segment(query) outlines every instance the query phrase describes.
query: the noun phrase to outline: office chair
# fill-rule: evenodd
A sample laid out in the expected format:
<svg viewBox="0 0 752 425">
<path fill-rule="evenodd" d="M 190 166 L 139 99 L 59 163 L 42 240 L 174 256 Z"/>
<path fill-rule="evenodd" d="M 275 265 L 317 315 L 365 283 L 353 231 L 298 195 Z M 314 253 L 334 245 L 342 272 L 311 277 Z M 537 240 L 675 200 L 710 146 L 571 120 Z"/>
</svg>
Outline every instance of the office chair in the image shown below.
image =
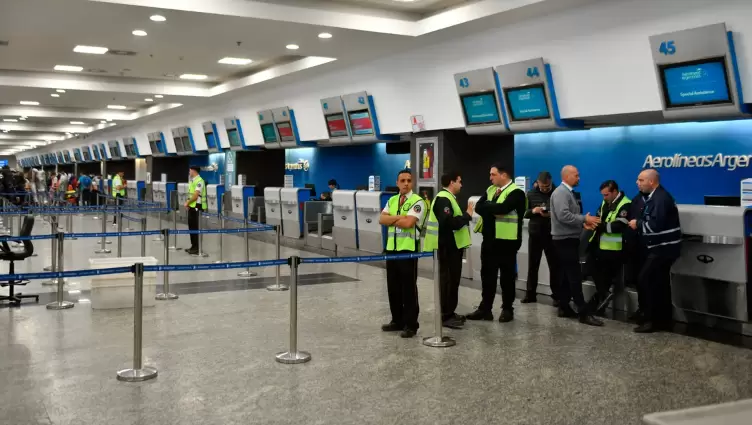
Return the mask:
<svg viewBox="0 0 752 425">
<path fill-rule="evenodd" d="M 8 274 L 15 274 L 14 262 L 26 259 L 32 255 L 34 251 L 33 243 L 29 240 L 22 241 L 23 246 L 23 250 L 19 252 L 12 251 L 6 240 L 0 243 L 0 260 L 10 262 Z M 14 286 L 25 286 L 30 281 L 15 281 L 11 280 L 6 282 L 0 282 L 1 287 L 9 286 L 9 295 L 5 296 L 0 296 L 0 301 L 8 301 L 9 305 L 14 306 L 20 306 L 23 299 L 34 299 L 38 304 L 39 300 L 39 295 L 24 295 L 20 293 L 16 294 L 14 291 Z M 19 236 L 27 236 L 31 235 L 34 223 L 34 219 L 33 215 L 28 215 L 24 217 L 22 226 L 20 231 Z"/>
</svg>

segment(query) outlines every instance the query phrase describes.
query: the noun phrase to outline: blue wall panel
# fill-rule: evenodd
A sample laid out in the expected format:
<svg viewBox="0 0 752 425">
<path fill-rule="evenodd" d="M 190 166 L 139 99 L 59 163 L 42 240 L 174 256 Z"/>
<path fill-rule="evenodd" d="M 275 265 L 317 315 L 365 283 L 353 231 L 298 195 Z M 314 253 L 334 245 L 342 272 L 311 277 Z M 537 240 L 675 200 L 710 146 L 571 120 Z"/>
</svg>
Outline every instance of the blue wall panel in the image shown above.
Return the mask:
<svg viewBox="0 0 752 425">
<path fill-rule="evenodd" d="M 219 169 L 215 171 L 202 170 L 201 173 L 202 178 L 206 181 L 206 184 L 219 184 L 220 180 L 220 176 L 224 174 L 225 170 L 225 153 L 213 153 L 205 155 L 195 155 L 189 157 L 189 166 L 197 165 L 202 167 L 207 167 L 215 162 Z M 188 170 L 186 170 L 186 177 L 188 174 Z"/>
<path fill-rule="evenodd" d="M 534 179 L 541 170 L 550 170 L 556 184 L 560 183 L 560 170 L 566 163 L 579 167 L 581 178 L 580 187 L 576 189 L 581 192 L 585 210 L 594 214 L 601 201 L 599 186 L 605 180 L 613 178 L 630 197 L 636 194 L 636 177 L 645 164 L 647 156 L 662 157 L 659 164 L 653 165 L 661 174 L 663 184 L 674 196 L 678 203 L 702 204 L 704 195 L 740 196 L 740 180 L 752 177 L 752 120 L 685 123 L 595 129 L 583 131 L 559 132 L 515 135 L 515 176 L 527 176 Z M 676 160 L 677 153 L 681 158 Z"/>
</svg>

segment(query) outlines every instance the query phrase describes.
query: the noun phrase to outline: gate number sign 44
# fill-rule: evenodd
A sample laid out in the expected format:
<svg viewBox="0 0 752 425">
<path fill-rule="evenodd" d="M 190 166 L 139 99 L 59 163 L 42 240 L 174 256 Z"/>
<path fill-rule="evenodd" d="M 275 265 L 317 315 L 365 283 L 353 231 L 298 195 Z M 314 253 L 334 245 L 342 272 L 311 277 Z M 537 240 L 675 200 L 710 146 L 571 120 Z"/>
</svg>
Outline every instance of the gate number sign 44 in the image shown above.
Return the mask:
<svg viewBox="0 0 752 425">
<path fill-rule="evenodd" d="M 662 41 L 659 47 L 659 52 L 665 55 L 672 55 L 676 53 L 676 46 L 674 40 L 671 40 L 667 41 Z"/>
</svg>

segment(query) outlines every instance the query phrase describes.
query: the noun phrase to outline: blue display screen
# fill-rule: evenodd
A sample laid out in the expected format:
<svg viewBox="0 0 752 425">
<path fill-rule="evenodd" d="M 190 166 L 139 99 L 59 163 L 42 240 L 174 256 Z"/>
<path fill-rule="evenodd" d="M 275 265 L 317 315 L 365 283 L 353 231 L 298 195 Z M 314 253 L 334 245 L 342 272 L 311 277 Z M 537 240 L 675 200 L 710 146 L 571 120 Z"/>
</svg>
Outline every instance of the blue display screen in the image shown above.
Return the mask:
<svg viewBox="0 0 752 425">
<path fill-rule="evenodd" d="M 542 84 L 524 87 L 504 90 L 512 121 L 544 119 L 549 118 L 550 114 L 544 89 Z"/>
<path fill-rule="evenodd" d="M 480 94 L 466 95 L 462 97 L 463 110 L 465 115 L 467 125 L 496 123 L 500 123 L 500 118 L 495 95 L 492 93 L 482 93 Z"/>
<path fill-rule="evenodd" d="M 727 79 L 726 65 L 724 57 L 696 63 L 667 66 L 661 68 L 661 74 L 665 99 L 667 107 L 675 107 L 724 103 L 731 103 L 731 97 Z"/>
</svg>

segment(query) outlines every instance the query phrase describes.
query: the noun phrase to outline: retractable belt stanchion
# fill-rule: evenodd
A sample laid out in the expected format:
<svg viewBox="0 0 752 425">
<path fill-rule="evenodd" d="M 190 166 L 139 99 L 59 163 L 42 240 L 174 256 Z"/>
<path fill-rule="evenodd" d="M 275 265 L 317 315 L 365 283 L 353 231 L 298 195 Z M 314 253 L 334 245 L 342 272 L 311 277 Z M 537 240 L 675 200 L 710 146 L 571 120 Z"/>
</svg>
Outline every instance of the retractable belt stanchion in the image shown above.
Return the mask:
<svg viewBox="0 0 752 425">
<path fill-rule="evenodd" d="M 173 231 L 177 231 L 177 211 L 179 206 L 177 204 L 177 191 L 175 190 L 170 193 L 170 199 L 169 201 L 172 206 L 173 226 Z M 175 233 L 173 237 L 172 245 L 169 246 L 169 249 L 174 251 L 178 249 L 177 244 L 177 234 Z M 175 199 L 173 203 L 173 195 L 175 195 Z"/>
<path fill-rule="evenodd" d="M 245 249 L 246 253 L 245 261 L 247 262 L 250 261 L 250 238 L 249 236 L 250 232 L 244 232 Z M 257 273 L 251 271 L 250 266 L 248 269 L 238 273 L 238 277 L 244 277 L 249 278 L 257 275 Z M 244 217 L 244 228 L 247 229 L 249 228 L 249 222 L 247 217 Z"/>
<path fill-rule="evenodd" d="M 105 208 L 101 213 L 102 214 L 101 221 L 101 230 L 102 234 L 100 244 L 100 249 L 95 251 L 95 253 L 100 254 L 107 254 L 112 253 L 110 249 L 106 248 L 106 244 L 110 242 L 106 240 L 106 234 L 105 236 L 106 231 L 107 217 Z"/>
<path fill-rule="evenodd" d="M 146 255 L 146 235 L 142 233 L 141 238 L 141 257 L 145 257 Z M 147 218 L 145 214 L 141 219 L 141 231 L 144 232 L 147 230 Z"/>
<path fill-rule="evenodd" d="M 208 257 L 209 255 L 203 251 L 203 233 L 199 233 L 198 236 L 198 252 L 196 256 L 201 257 Z M 198 210 L 198 231 L 201 232 L 203 229 L 204 216 L 202 210 Z"/>
<path fill-rule="evenodd" d="M 51 239 L 51 266 L 44 267 L 44 271 L 57 271 L 57 251 L 58 245 L 56 239 Z M 57 284 L 57 278 L 51 278 L 50 280 L 42 282 L 42 285 L 48 286 Z M 57 218 L 54 216 L 50 216 L 51 223 L 53 227 L 56 226 L 55 219 Z"/>
<path fill-rule="evenodd" d="M 281 270 L 278 264 L 275 268 L 276 275 L 275 276 L 275 283 L 266 287 L 267 290 L 272 291 L 285 291 L 289 289 L 287 285 L 281 284 L 280 279 Z M 275 238 L 276 258 L 281 258 L 281 247 L 280 243 L 281 235 L 281 226 L 279 225 L 274 226 L 275 234 Z"/>
<path fill-rule="evenodd" d="M 118 218 L 117 229 L 118 233 L 117 238 L 117 257 L 120 258 L 122 257 L 122 238 L 121 234 L 123 230 L 123 213 L 119 211 L 119 207 L 117 213 L 116 213 Z"/>
<path fill-rule="evenodd" d="M 73 233 L 73 214 L 68 213 L 66 220 L 66 232 L 69 233 Z M 75 237 L 69 237 L 70 240 L 76 240 L 79 238 Z"/>
<path fill-rule="evenodd" d="M 290 320 L 289 351 L 278 353 L 275 357 L 277 362 L 287 364 L 293 364 L 304 363 L 310 361 L 311 357 L 310 353 L 303 351 L 299 351 L 297 347 L 297 295 L 298 269 L 300 262 L 300 257 L 294 256 L 289 258 L 290 270 Z"/>
<path fill-rule="evenodd" d="M 219 239 L 219 259 L 213 262 L 216 264 L 222 263 L 224 262 L 223 253 L 223 239 L 224 234 L 223 233 L 219 233 L 218 235 Z M 220 213 L 219 217 L 219 221 L 221 230 L 225 230 L 225 223 L 224 218 Z"/>
<path fill-rule="evenodd" d="M 158 229 L 163 229 L 163 212 L 161 209 L 158 213 L 158 221 L 159 219 Z M 163 240 L 163 236 L 164 235 L 160 234 L 153 239 L 154 242 L 161 241 Z"/>
<path fill-rule="evenodd" d="M 178 298 L 178 295 L 171 293 L 170 294 L 169 271 L 163 270 L 163 292 L 155 296 L 156 300 L 173 300 Z M 169 265 L 169 229 L 162 229 L 164 236 L 164 265 Z"/>
<path fill-rule="evenodd" d="M 73 308 L 74 304 L 71 302 L 63 300 L 63 293 L 64 277 L 56 277 L 57 282 L 56 301 L 50 303 L 46 305 L 46 308 L 50 310 L 60 310 Z M 57 253 L 58 258 L 57 263 L 57 272 L 60 273 L 64 271 L 64 233 L 58 231 L 57 236 L 57 242 L 58 246 Z"/>
<path fill-rule="evenodd" d="M 124 369 L 117 372 L 117 379 L 121 381 L 130 382 L 136 382 L 148 380 L 157 377 L 158 373 L 156 368 L 142 365 L 142 338 L 143 304 L 143 291 L 144 269 L 143 263 L 136 263 L 134 267 L 135 284 L 134 289 L 134 315 L 133 368 L 129 369 Z"/>
<path fill-rule="evenodd" d="M 124 201 L 123 204 L 126 209 L 130 209 L 135 208 L 131 199 L 125 198 L 119 198 Z M 127 231 L 131 231 L 135 229 L 130 227 L 130 223 L 127 223 L 125 229 L 123 230 Z"/>
<path fill-rule="evenodd" d="M 432 347 L 448 347 L 453 346 L 457 343 L 452 338 L 443 336 L 441 304 L 439 264 L 438 250 L 433 250 L 434 295 L 435 311 L 434 316 L 435 336 L 432 337 L 424 338 L 423 343 L 424 345 Z"/>
<path fill-rule="evenodd" d="M 98 191 L 96 192 L 91 192 L 95 195 L 96 201 L 95 199 L 96 205 L 97 209 L 100 205 L 99 200 L 100 195 Z M 95 214 L 93 217 L 94 220 L 98 220 L 100 219 L 98 215 Z"/>
</svg>

